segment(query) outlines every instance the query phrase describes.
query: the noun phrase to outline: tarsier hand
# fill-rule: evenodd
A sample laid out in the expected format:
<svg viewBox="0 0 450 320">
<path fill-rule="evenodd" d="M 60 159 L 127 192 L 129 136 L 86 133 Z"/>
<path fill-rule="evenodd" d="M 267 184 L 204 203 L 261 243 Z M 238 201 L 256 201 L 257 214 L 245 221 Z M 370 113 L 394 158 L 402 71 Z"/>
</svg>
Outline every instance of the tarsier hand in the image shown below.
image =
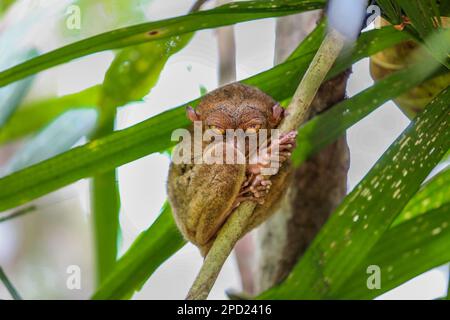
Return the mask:
<svg viewBox="0 0 450 320">
<path fill-rule="evenodd" d="M 190 157 L 192 163 L 172 163 L 169 173 L 168 184 L 168 193 L 175 220 L 180 230 L 187 239 L 199 247 L 204 255 L 206 253 L 217 232 L 236 207 L 244 201 L 253 201 L 258 203 L 249 226 L 249 230 L 262 222 L 274 211 L 281 197 L 290 172 L 289 158 L 295 145 L 296 132 L 290 132 L 282 135 L 272 134 L 284 117 L 284 109 L 272 98 L 256 88 L 240 84 L 234 83 L 213 91 L 202 99 L 196 110 L 188 108 L 187 113 L 190 120 L 197 125 L 201 123 L 201 129 L 213 131 L 218 137 L 225 137 L 227 129 L 240 130 L 247 136 L 258 135 L 261 147 L 256 151 L 249 147 L 249 142 L 245 140 L 244 156 L 244 162 L 207 164 L 197 162 L 195 154 Z M 204 148 L 213 146 L 214 151 L 228 150 L 227 153 L 238 154 L 237 147 L 231 142 L 214 144 L 210 141 L 199 141 Z M 262 139 L 260 133 L 265 129 L 268 133 L 267 139 Z M 199 144 L 191 134 L 191 145 Z"/>
<path fill-rule="evenodd" d="M 250 157 L 247 169 L 248 174 L 247 179 L 244 183 L 241 190 L 240 195 L 236 200 L 236 208 L 242 201 L 254 201 L 260 204 L 264 204 L 265 198 L 269 192 L 272 185 L 271 178 L 272 176 L 277 174 L 284 162 L 290 159 L 292 150 L 295 148 L 297 132 L 296 131 L 292 131 L 282 135 L 278 138 L 270 140 L 270 146 L 264 148 Z"/>
</svg>

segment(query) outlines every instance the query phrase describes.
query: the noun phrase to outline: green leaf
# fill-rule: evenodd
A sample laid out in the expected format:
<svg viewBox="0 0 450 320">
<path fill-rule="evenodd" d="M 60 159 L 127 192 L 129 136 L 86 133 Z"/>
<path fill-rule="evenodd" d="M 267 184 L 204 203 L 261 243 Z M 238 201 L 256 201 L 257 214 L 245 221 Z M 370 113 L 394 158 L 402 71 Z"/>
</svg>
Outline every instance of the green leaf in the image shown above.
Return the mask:
<svg viewBox="0 0 450 320">
<path fill-rule="evenodd" d="M 439 14 L 439 10 L 437 8 L 437 4 L 435 0 L 398 0 L 399 5 L 404 11 L 419 34 L 424 39 L 429 35 L 435 30 L 434 19 Z"/>
<path fill-rule="evenodd" d="M 365 90 L 351 98 L 343 101 L 321 115 L 315 117 L 304 125 L 299 132 L 297 139 L 297 144 L 303 147 L 296 148 L 293 154 L 293 160 L 296 165 L 301 163 L 313 154 L 320 150 L 332 142 L 339 136 L 343 134 L 352 124 L 356 123 L 385 102 L 395 98 L 426 80 L 434 76 L 443 72 L 448 72 L 438 62 L 431 59 L 430 61 L 420 62 L 405 69 L 392 74 Z M 375 40 L 378 45 L 389 47 L 389 43 L 382 43 L 389 40 L 390 37 L 387 33 L 373 39 L 364 34 L 359 38 L 365 43 L 370 43 Z M 338 67 L 347 63 L 351 55 L 347 53 L 341 58 L 336 63 Z M 445 35 L 433 38 L 433 44 L 436 42 L 445 42 Z M 407 33 L 399 32 L 391 34 L 391 36 L 398 37 L 397 41 L 401 42 L 400 34 L 404 35 Z M 450 42 L 446 42 L 445 48 L 448 52 L 450 49 Z M 384 32 L 389 32 L 390 28 L 383 28 Z M 353 50 L 360 54 L 361 50 Z M 446 54 L 442 54 L 441 58 Z"/>
<path fill-rule="evenodd" d="M 450 15 L 450 2 L 448 1 L 443 0 L 440 5 L 439 7 L 440 11 L 440 15 L 445 17 L 449 17 Z"/>
<path fill-rule="evenodd" d="M 0 128 L 3 127 L 15 110 L 19 105 L 27 93 L 29 88 L 31 87 L 32 82 L 32 78 L 28 78 L 21 81 L 9 85 L 0 89 L 0 100 L 2 103 L 0 106 Z"/>
<path fill-rule="evenodd" d="M 171 132 L 176 129 L 189 126 L 189 122 L 185 116 L 185 106 L 190 105 L 196 105 L 198 99 L 182 106 L 165 112 L 134 126 L 114 133 L 106 137 L 92 141 L 84 146 L 75 148 L 61 155 L 6 177 L 0 180 L 0 211 L 17 206 L 83 178 L 114 168 L 154 152 L 160 152 L 167 149 L 176 142 L 170 141 Z M 242 82 L 256 86 L 276 99 L 280 101 L 291 96 L 295 90 L 302 76 L 312 59 L 314 52 L 281 64 L 267 71 Z M 402 40 L 397 35 L 402 33 L 390 28 L 368 32 L 364 41 L 356 47 L 353 61 L 347 58 L 341 61 L 350 61 L 347 65 L 340 63 L 333 70 L 329 77 L 333 76 L 346 69 L 350 64 L 365 56 L 373 54 Z M 392 34 L 390 43 L 387 37 L 379 42 L 369 40 L 377 39 L 380 34 L 387 35 L 386 30 Z"/>
<path fill-rule="evenodd" d="M 93 215 L 93 220 L 95 243 L 97 278 L 97 284 L 101 285 L 112 271 L 116 263 L 118 248 L 118 239 L 120 231 L 119 226 L 120 198 L 116 174 L 116 170 L 111 170 L 93 177 L 91 188 L 92 192 L 92 198 L 91 203 Z"/>
<path fill-rule="evenodd" d="M 81 14 L 81 28 L 67 28 L 68 13 L 62 16 L 59 27 L 65 38 L 70 37 L 79 39 L 89 37 L 99 33 L 122 27 L 144 22 L 145 18 L 146 6 L 154 0 L 132 0 L 122 1 L 100 0 L 71 0 L 72 4 L 79 7 Z"/>
<path fill-rule="evenodd" d="M 9 214 L 6 216 L 0 218 L 0 223 L 3 223 L 7 221 L 12 220 L 16 218 L 20 217 L 29 213 L 36 211 L 37 207 L 33 205 L 33 206 L 26 207 L 22 209 L 20 209 L 14 212 Z"/>
<path fill-rule="evenodd" d="M 376 243 L 388 229 L 395 218 L 418 190 L 422 182 L 450 147 L 450 132 L 448 124 L 448 114 L 450 110 L 450 89 L 447 88 L 427 106 L 424 112 L 418 116 L 393 144 L 353 191 L 346 197 L 327 222 L 285 282 L 278 286 L 262 294 L 259 298 L 268 299 L 315 299 L 331 297 L 341 290 L 346 282 Z"/>
<path fill-rule="evenodd" d="M 395 25 L 400 24 L 402 19 L 402 14 L 401 9 L 396 0 L 377 0 L 377 5 L 379 5 L 382 9 L 383 14 L 387 17 L 390 22 Z"/>
<path fill-rule="evenodd" d="M 303 55 L 309 52 L 316 52 L 322 43 L 324 39 L 326 34 L 327 26 L 326 19 L 322 19 L 322 20 L 317 26 L 298 46 L 290 55 L 286 60 L 291 60 Z M 359 43 L 360 45 L 363 39 L 359 39 Z M 365 34 L 361 35 L 364 38 Z"/>
<path fill-rule="evenodd" d="M 450 238 L 450 230 L 449 226 L 450 216 L 450 205 L 447 204 L 401 224 L 387 231 L 370 251 L 366 257 L 359 265 L 341 288 L 329 298 L 334 299 L 372 299 L 429 270 L 444 264 L 450 261 L 450 252 L 449 248 Z M 381 288 L 369 290 L 367 284 L 367 280 L 370 275 L 367 271 L 368 266 L 376 266 L 380 268 L 381 274 Z"/>
<path fill-rule="evenodd" d="M 116 106 L 122 106 L 129 102 L 141 100 L 157 82 L 161 72 L 170 56 L 176 53 L 187 45 L 192 37 L 192 33 L 187 35 L 177 36 L 162 40 L 142 44 L 124 49 L 117 55 L 106 74 L 103 86 L 103 97 L 109 99 Z"/>
<path fill-rule="evenodd" d="M 2 2 L 0 2 L 0 18 L 1 16 L 15 1 L 16 0 L 2 0 Z"/>
<path fill-rule="evenodd" d="M 96 86 L 77 93 L 57 98 L 51 98 L 25 105 L 18 110 L 11 118 L 4 128 L 0 129 L 0 144 L 19 138 L 36 131 L 43 127 L 55 117 L 72 108 L 84 108 L 87 106 L 94 105 L 99 99 L 98 95 L 100 86 Z M 346 55 L 345 59 L 341 58 L 339 62 L 341 66 L 335 70 L 339 70 L 346 65 L 350 63 L 349 57 L 354 61 L 379 51 L 380 46 L 384 48 L 410 38 L 406 33 L 399 32 L 391 28 L 384 28 L 373 32 L 369 32 L 363 33 L 358 41 L 358 48 L 354 51 L 353 56 Z M 313 35 L 307 38 L 314 40 L 306 42 L 309 44 L 306 52 L 315 52 L 320 45 L 324 26 L 322 23 Z M 292 54 L 291 59 L 297 57 L 296 53 L 300 47 Z M 372 41 L 377 41 L 377 45 L 373 46 Z M 201 92 L 201 97 L 207 92 Z M 301 45 L 305 45 L 304 41 Z M 360 54 L 356 54 L 359 50 Z"/>
<path fill-rule="evenodd" d="M 0 281 L 2 281 L 8 291 L 11 295 L 14 300 L 22 300 L 21 296 L 19 294 L 16 289 L 6 275 L 1 267 L 0 268 Z"/>
<path fill-rule="evenodd" d="M 115 79 L 118 83 L 118 90 L 113 90 L 113 84 L 106 84 L 106 90 L 113 97 L 119 92 L 128 94 L 128 98 L 115 98 L 119 106 L 125 105 L 128 101 L 137 101 L 142 99 L 156 83 L 160 73 L 170 54 L 176 53 L 186 44 L 187 38 L 190 39 L 191 35 L 184 35 L 172 40 L 157 41 L 128 48 L 121 51 L 113 62 L 117 66 L 114 71 L 107 71 L 115 73 L 112 77 L 106 76 L 106 78 Z M 93 108 L 92 106 L 96 105 L 100 99 L 100 90 L 101 86 L 98 85 L 79 92 L 60 97 L 55 97 L 44 99 L 21 106 L 13 115 L 9 120 L 4 127 L 0 129 L 0 145 L 33 133 L 43 128 L 54 119 L 70 109 L 80 109 Z M 127 68 L 134 69 L 129 73 L 124 73 Z M 133 60 L 137 59 L 136 54 L 141 57 L 134 64 Z M 143 81 L 137 80 L 143 78 Z M 108 82 L 114 82 L 114 79 Z"/>
<path fill-rule="evenodd" d="M 298 165 L 323 148 L 335 140 L 339 136 L 345 133 L 345 130 L 362 119 L 384 103 L 399 96 L 403 93 L 413 88 L 431 76 L 438 66 L 436 63 L 426 62 L 394 73 L 376 83 L 372 86 L 351 98 L 343 101 L 321 115 L 315 117 L 304 125 L 299 132 L 297 139 L 297 143 L 302 148 L 296 148 L 293 154 L 293 162 Z"/>
<path fill-rule="evenodd" d="M 74 109 L 91 109 L 96 105 L 99 98 L 99 93 L 101 86 L 95 86 L 74 94 L 67 95 L 62 97 L 49 98 L 23 105 L 11 117 L 4 127 L 0 128 L 0 145 L 13 140 L 21 138 L 41 130 L 52 121 L 67 111 Z"/>
<path fill-rule="evenodd" d="M 95 109 L 81 109 L 79 110 L 71 110 L 60 116 L 35 136 L 28 141 L 16 151 L 14 155 L 6 166 L 6 171 L 9 173 L 19 170 L 57 155 L 68 150 L 83 137 L 89 135 L 95 127 L 97 117 L 97 113 Z"/>
<path fill-rule="evenodd" d="M 185 244 L 185 241 L 179 232 L 173 220 L 171 212 L 170 206 L 166 204 L 157 220 L 145 231 L 141 233 L 129 249 L 118 261 L 114 270 L 93 296 L 92 299 L 100 300 L 113 299 L 126 299 L 132 296 L 135 291 L 139 290 L 142 286 L 158 267 Z"/>
<path fill-rule="evenodd" d="M 394 222 L 393 225 L 396 225 L 400 223 L 413 218 L 424 213 L 448 204 L 450 201 L 450 168 L 447 168 L 439 173 L 424 185 L 421 189 L 408 203 L 401 213 Z"/>
<path fill-rule="evenodd" d="M 210 10 L 201 11 L 178 17 L 126 27 L 108 32 L 71 44 L 34 58 L 0 73 L 0 87 L 4 86 L 25 77 L 83 56 L 102 51 L 114 49 L 184 34 L 199 30 L 211 28 L 253 20 L 287 15 L 309 10 L 322 8 L 325 4 L 325 0 L 277 0 L 273 1 L 251 1 L 232 3 Z"/>
</svg>

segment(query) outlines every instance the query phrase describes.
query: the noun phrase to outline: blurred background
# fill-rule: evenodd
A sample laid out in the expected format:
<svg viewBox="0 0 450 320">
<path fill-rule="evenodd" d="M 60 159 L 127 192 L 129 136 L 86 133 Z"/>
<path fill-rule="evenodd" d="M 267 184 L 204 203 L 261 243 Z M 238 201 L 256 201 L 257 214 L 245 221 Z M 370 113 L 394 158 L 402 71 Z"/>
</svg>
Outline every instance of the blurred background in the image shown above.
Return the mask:
<svg viewBox="0 0 450 320">
<path fill-rule="evenodd" d="M 93 289 L 94 274 L 89 197 L 89 180 L 84 180 L 35 201 L 37 210 L 22 217 L 0 224 L 0 264 L 25 299 L 88 299 Z M 16 53 L 27 48 L 34 48 L 41 53 L 101 32 L 128 25 L 186 14 L 195 1 L 188 0 L 135 0 L 131 1 L 111 0 L 93 1 L 89 0 L 18 0 L 0 23 L 0 71 L 18 63 Z M 141 102 L 129 104 L 119 109 L 117 129 L 128 127 L 199 96 L 204 89 L 209 91 L 219 86 L 218 80 L 219 62 L 216 30 L 204 30 L 197 32 L 186 48 L 171 57 L 164 69 L 157 84 Z M 169 158 L 167 154 L 153 154 L 118 168 L 121 199 L 121 253 L 125 252 L 137 235 L 155 220 L 166 198 L 165 189 Z M 410 120 L 390 101 L 348 131 L 348 141 L 351 153 L 351 163 L 348 186 L 350 192 L 398 135 L 405 129 Z M 114 57 L 114 52 L 103 52 L 74 61 L 38 74 L 24 102 L 47 97 L 60 96 L 74 93 L 102 82 L 106 71 Z M 275 32 L 275 18 L 235 25 L 236 49 L 236 75 L 238 80 L 271 68 L 274 64 Z M 159 268 L 134 299 L 183 299 L 201 266 L 202 259 L 196 248 L 189 243 Z M 443 266 L 418 277 L 380 298 L 384 299 L 433 299 L 446 294 L 448 266 Z M 226 298 L 225 289 L 241 289 L 235 258 L 232 254 L 225 265 L 210 295 L 212 299 Z M 354 66 L 348 87 L 348 97 L 373 84 L 369 74 L 369 62 L 366 58 Z M 26 140 L 0 147 L 0 173 L 7 174 L 16 168 L 11 165 L 14 152 L 26 146 Z M 74 110 L 72 115 L 65 115 L 68 126 L 93 126 L 96 119 L 96 112 L 80 113 Z M 68 268 L 75 265 L 80 267 L 82 277 L 81 290 L 67 288 Z M 81 28 L 72 30 L 67 27 L 68 9 L 73 3 L 81 8 Z M 8 292 L 0 285 L 0 299 L 10 299 Z M 118 10 L 121 5 L 127 5 L 128 10 Z M 76 143 L 83 144 L 87 140 L 83 138 Z M 205 8 L 215 5 L 213 0 Z"/>
</svg>

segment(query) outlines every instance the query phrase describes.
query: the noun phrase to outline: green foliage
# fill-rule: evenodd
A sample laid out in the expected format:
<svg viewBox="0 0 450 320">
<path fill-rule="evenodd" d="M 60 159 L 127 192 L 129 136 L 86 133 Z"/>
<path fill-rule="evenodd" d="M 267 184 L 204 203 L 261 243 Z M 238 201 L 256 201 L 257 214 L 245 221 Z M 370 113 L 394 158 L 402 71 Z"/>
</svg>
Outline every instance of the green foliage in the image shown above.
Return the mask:
<svg viewBox="0 0 450 320">
<path fill-rule="evenodd" d="M 80 92 L 60 97 L 47 98 L 21 106 L 11 117 L 4 127 L 0 128 L 0 145 L 32 134 L 41 130 L 51 123 L 51 121 L 57 118 L 66 112 L 72 109 L 89 109 L 96 108 L 99 96 L 101 86 L 95 86 Z"/>
<path fill-rule="evenodd" d="M 383 13 L 390 22 L 395 25 L 400 24 L 402 21 L 402 13 L 401 8 L 397 2 L 398 1 L 392 0 L 377 0 L 377 5 L 378 5 L 382 8 L 383 12 Z"/>
<path fill-rule="evenodd" d="M 21 296 L 19 294 L 16 289 L 6 275 L 1 267 L 0 268 L 0 281 L 3 282 L 3 283 L 11 295 L 14 300 L 22 300 Z"/>
<path fill-rule="evenodd" d="M 90 37 L 99 33 L 135 24 L 145 22 L 145 17 L 144 13 L 147 5 L 154 0 L 132 0 L 122 1 L 100 0 L 75 0 L 71 2 L 80 8 L 81 20 L 81 29 L 70 29 L 65 27 L 68 15 L 62 16 L 60 29 L 63 31 L 65 37 L 71 37 L 77 39 Z"/>
<path fill-rule="evenodd" d="M 171 212 L 170 206 L 166 204 L 163 209 L 161 214 L 153 224 L 137 238 L 129 249 L 119 260 L 114 270 L 101 287 L 97 290 L 92 299 L 102 300 L 107 299 L 126 299 L 131 297 L 135 291 L 139 290 L 142 286 L 155 270 L 175 252 L 179 250 L 185 243 L 174 222 Z"/>
<path fill-rule="evenodd" d="M 6 12 L 9 7 L 16 1 L 14 0 L 2 0 L 0 3 L 0 16 L 5 12 Z"/>
<path fill-rule="evenodd" d="M 441 0 L 440 3 L 439 7 L 441 16 L 448 17 L 450 17 L 450 3 L 449 1 Z"/>
<path fill-rule="evenodd" d="M 407 205 L 399 216 L 398 216 L 393 225 L 395 225 L 423 214 L 427 212 L 447 205 L 450 201 L 450 169 L 446 168 L 435 176 L 423 186 Z"/>
<path fill-rule="evenodd" d="M 428 78 L 435 72 L 437 65 L 429 62 L 425 62 L 397 72 L 376 83 L 372 86 L 356 95 L 350 99 L 342 101 L 327 112 L 314 118 L 304 125 L 297 138 L 297 143 L 303 148 L 297 148 L 293 154 L 294 163 L 300 164 L 316 152 L 320 150 L 332 142 L 341 134 L 352 125 L 365 117 L 379 106 L 392 99 L 413 88 Z"/>
<path fill-rule="evenodd" d="M 447 49 L 447 43 L 450 42 L 450 29 L 446 32 L 441 29 L 440 13 L 435 0 L 399 0 L 400 5 L 411 21 L 412 25 L 431 52 L 434 57 L 448 68 L 450 69 L 450 57 Z M 442 42 L 430 41 L 430 36 L 438 32 L 446 34 L 445 40 Z"/>
<path fill-rule="evenodd" d="M 131 101 L 137 101 L 143 98 L 156 83 L 163 68 L 170 56 L 176 53 L 180 50 L 185 47 L 192 37 L 192 33 L 187 35 L 177 36 L 162 40 L 142 44 L 124 49 L 117 55 L 107 73 L 103 85 L 103 95 L 113 101 L 114 106 L 121 106 Z"/>
<path fill-rule="evenodd" d="M 152 118 L 126 129 L 115 132 L 103 138 L 97 139 L 81 147 L 75 148 L 63 154 L 36 165 L 13 174 L 0 180 L 0 210 L 5 210 L 19 205 L 81 179 L 106 171 L 137 159 L 148 154 L 165 150 L 174 144 L 169 138 L 174 129 L 186 127 L 190 124 L 185 116 L 185 106 L 197 104 L 197 100 L 174 109 L 162 113 Z M 313 56 L 312 53 L 281 64 L 270 70 L 248 79 L 243 82 L 258 87 L 280 101 L 292 95 Z M 351 63 L 385 48 L 384 46 L 391 46 L 401 39 L 395 36 L 398 32 L 391 31 L 393 35 L 391 44 L 387 39 L 381 42 L 363 42 L 361 47 L 357 46 L 354 50 L 355 54 L 353 59 L 346 58 L 333 69 L 330 77 L 346 69 Z M 370 33 L 373 38 L 377 38 L 379 34 L 377 30 Z M 367 36 L 366 41 L 371 37 Z"/>
<path fill-rule="evenodd" d="M 450 242 L 450 230 L 449 226 L 450 216 L 450 206 L 447 204 L 401 224 L 387 231 L 370 251 L 346 282 L 344 286 L 329 298 L 336 299 L 372 299 L 429 270 L 442 265 L 450 261 L 450 250 L 447 249 Z M 367 286 L 368 273 L 367 268 L 374 265 L 380 267 L 381 274 L 381 288 L 369 290 Z"/>
<path fill-rule="evenodd" d="M 30 88 L 33 81 L 33 76 L 23 80 L 9 85 L 0 89 L 0 101 L 2 102 L 0 106 L 0 129 L 4 126 L 16 109 L 20 104 Z M 25 60 L 37 55 L 37 51 L 33 49 L 34 50 L 29 50 L 23 54 L 19 54 L 18 56 L 14 57 L 13 63 Z M 5 59 L 0 65 L 0 70 L 4 69 L 4 65 L 7 63 L 11 63 L 11 61 Z"/>
<path fill-rule="evenodd" d="M 450 58 L 448 51 L 447 43 L 450 42 L 450 30 L 442 29 L 440 18 L 441 13 L 446 13 L 446 6 L 439 7 L 436 0 L 382 0 L 377 2 L 380 6 L 390 22 L 395 25 L 402 23 L 405 17 L 410 19 L 412 26 L 406 25 L 406 29 L 419 40 L 424 43 L 434 57 L 441 63 L 450 69 Z M 439 33 L 445 34 L 445 39 L 442 41 L 433 41 L 432 37 Z"/>
<path fill-rule="evenodd" d="M 97 139 L 111 134 L 114 130 L 116 108 L 129 102 L 142 99 L 156 83 L 163 68 L 170 56 L 185 47 L 192 37 L 192 34 L 185 34 L 138 45 L 123 49 L 115 58 L 105 76 L 99 99 L 99 105 L 100 117 L 97 131 L 93 138 Z M 100 285 L 107 277 L 114 267 L 118 252 L 117 245 L 119 230 L 120 197 L 117 182 L 117 171 L 113 169 L 93 176 L 92 199 L 97 258 L 98 281 Z"/>
</svg>

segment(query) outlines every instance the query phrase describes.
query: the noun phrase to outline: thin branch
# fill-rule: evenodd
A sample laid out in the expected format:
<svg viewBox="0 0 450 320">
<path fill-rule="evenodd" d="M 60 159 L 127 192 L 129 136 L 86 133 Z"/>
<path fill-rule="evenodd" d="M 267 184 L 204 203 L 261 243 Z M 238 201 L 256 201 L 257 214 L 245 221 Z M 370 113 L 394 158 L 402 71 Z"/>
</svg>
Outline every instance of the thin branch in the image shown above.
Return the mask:
<svg viewBox="0 0 450 320">
<path fill-rule="evenodd" d="M 14 300 L 23 300 L 21 296 L 19 294 L 6 275 L 1 267 L 0 268 L 0 279 L 3 283 Z"/>
<path fill-rule="evenodd" d="M 286 133 L 296 129 L 307 120 L 310 110 L 311 103 L 329 71 L 340 53 L 344 45 L 344 38 L 336 30 L 330 30 L 305 74 L 296 91 L 290 104 L 287 109 L 287 115 L 279 127 L 281 133 Z M 249 220 L 252 215 L 256 205 L 254 202 L 244 202 L 235 210 L 219 232 L 216 239 L 206 257 L 199 273 L 186 298 L 189 300 L 199 300 L 206 299 L 225 261 L 229 255 L 235 244 L 241 237 L 245 231 Z"/>
</svg>

